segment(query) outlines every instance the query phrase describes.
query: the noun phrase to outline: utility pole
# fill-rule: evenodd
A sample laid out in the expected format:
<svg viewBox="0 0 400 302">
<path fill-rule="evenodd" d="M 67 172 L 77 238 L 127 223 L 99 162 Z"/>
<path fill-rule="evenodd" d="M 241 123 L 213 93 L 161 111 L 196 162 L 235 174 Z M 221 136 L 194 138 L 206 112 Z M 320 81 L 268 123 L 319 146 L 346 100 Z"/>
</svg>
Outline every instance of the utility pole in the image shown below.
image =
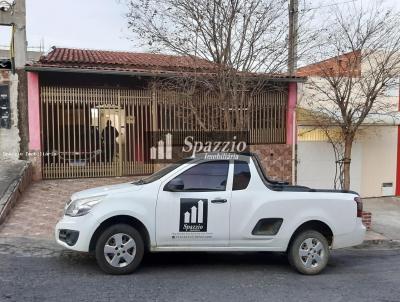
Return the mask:
<svg viewBox="0 0 400 302">
<path fill-rule="evenodd" d="M 297 69 L 297 56 L 298 34 L 298 0 L 289 0 L 289 21 L 288 58 L 288 73 L 292 76 L 294 76 Z M 292 184 L 297 184 L 297 146 L 294 139 L 292 146 Z M 296 119 L 295 104 L 291 104 L 295 107 L 289 108 L 294 116 L 292 129 L 293 133 L 293 138 L 297 137 L 296 123 Z M 297 90 L 297 83 L 296 86 L 296 92 Z"/>
<path fill-rule="evenodd" d="M 298 32 L 298 0 L 289 0 L 289 34 L 288 64 L 288 71 L 290 75 L 294 75 L 296 71 L 297 67 L 297 54 Z"/>
</svg>

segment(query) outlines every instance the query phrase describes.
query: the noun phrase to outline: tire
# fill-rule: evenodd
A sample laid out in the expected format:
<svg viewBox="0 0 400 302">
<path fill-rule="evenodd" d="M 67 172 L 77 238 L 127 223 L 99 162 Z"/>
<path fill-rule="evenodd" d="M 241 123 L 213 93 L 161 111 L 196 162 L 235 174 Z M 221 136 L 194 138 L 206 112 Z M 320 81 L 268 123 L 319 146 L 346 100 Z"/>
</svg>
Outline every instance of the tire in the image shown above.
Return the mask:
<svg viewBox="0 0 400 302">
<path fill-rule="evenodd" d="M 307 275 L 315 275 L 321 273 L 327 265 L 329 258 L 329 245 L 327 239 L 320 233 L 316 231 L 312 230 L 308 230 L 300 233 L 296 236 L 289 247 L 288 256 L 291 266 L 295 268 L 299 273 Z"/>
<path fill-rule="evenodd" d="M 142 261 L 144 252 L 144 243 L 141 234 L 136 229 L 129 225 L 123 224 L 117 224 L 105 229 L 96 242 L 95 254 L 98 265 L 105 273 L 116 275 L 129 274 L 135 271 Z"/>
</svg>

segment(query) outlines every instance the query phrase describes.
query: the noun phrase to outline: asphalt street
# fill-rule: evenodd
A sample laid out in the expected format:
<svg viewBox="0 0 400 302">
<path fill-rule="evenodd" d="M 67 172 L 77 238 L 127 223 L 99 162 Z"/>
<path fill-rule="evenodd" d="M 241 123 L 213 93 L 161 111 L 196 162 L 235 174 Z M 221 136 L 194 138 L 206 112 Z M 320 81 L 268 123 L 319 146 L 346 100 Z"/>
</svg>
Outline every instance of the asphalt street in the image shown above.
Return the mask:
<svg viewBox="0 0 400 302">
<path fill-rule="evenodd" d="M 259 253 L 229 254 L 225 253 L 167 253 L 147 255 L 143 264 L 137 273 L 125 276 L 112 276 L 103 274 L 98 268 L 94 258 L 87 255 L 66 251 L 54 251 L 44 248 L 35 248 L 31 247 L 20 249 L 16 246 L 2 244 L 0 248 L 0 301 L 180 301 L 350 301 L 400 301 L 400 249 L 381 250 L 377 249 L 355 250 L 341 250 L 333 252 L 329 266 L 323 274 L 316 276 L 302 276 L 292 270 L 283 254 Z"/>
</svg>

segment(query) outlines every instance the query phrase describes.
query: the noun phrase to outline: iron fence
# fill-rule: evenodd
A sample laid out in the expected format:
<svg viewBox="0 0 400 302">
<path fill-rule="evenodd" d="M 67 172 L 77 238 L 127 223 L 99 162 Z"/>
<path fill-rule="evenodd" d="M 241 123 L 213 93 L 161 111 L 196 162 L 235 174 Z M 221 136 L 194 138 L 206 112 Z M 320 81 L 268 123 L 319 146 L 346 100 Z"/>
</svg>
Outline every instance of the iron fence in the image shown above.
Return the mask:
<svg viewBox="0 0 400 302">
<path fill-rule="evenodd" d="M 153 138 L 147 137 L 150 131 L 209 130 L 228 130 L 228 127 L 249 131 L 250 144 L 264 144 L 285 143 L 287 95 L 281 91 L 269 91 L 253 96 L 247 95 L 230 107 L 221 105 L 218 99 L 206 93 L 201 93 L 195 96 L 188 97 L 181 93 L 172 91 L 137 90 L 116 88 L 75 88 L 51 86 L 43 86 L 40 91 L 41 99 L 41 138 L 43 155 L 42 166 L 43 178 L 62 178 L 97 177 L 149 174 L 153 172 L 153 165 L 149 159 L 149 147 Z"/>
</svg>

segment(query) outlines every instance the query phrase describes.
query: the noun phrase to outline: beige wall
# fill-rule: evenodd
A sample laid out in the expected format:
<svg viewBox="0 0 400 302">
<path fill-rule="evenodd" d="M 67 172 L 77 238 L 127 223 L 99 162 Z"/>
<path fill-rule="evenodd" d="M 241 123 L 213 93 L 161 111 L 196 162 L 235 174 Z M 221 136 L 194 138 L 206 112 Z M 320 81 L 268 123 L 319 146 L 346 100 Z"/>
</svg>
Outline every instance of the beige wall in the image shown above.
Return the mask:
<svg viewBox="0 0 400 302">
<path fill-rule="evenodd" d="M 396 192 L 396 178 L 397 156 L 397 126 L 372 126 L 368 127 L 368 131 L 364 131 L 360 135 L 359 140 L 362 142 L 363 150 L 361 170 L 362 168 L 361 191 L 363 196 L 373 197 L 378 196 L 382 196 L 382 183 L 386 182 L 393 183 L 393 192 Z"/>
<path fill-rule="evenodd" d="M 351 171 L 351 189 L 360 193 L 362 197 L 372 197 L 383 196 L 382 187 L 382 183 L 392 183 L 394 187 L 390 188 L 394 194 L 396 190 L 397 148 L 397 137 L 398 133 L 397 126 L 365 126 L 359 133 L 353 145 Z M 297 174 L 298 184 L 318 188 L 333 188 L 333 181 L 335 170 L 334 158 L 332 147 L 327 141 L 322 131 L 300 126 L 298 129 L 298 150 L 297 155 L 298 159 Z"/>
<path fill-rule="evenodd" d="M 340 112 L 338 106 L 331 100 L 335 98 L 331 86 L 326 78 L 318 76 L 309 76 L 307 80 L 304 84 L 298 84 L 298 107 L 325 114 L 328 117 L 334 117 L 334 119 L 340 116 Z M 368 83 L 370 78 L 374 78 L 371 73 L 375 73 L 379 62 L 387 59 L 387 54 L 380 52 L 364 57 L 361 63 L 361 72 L 362 76 L 360 82 L 356 78 L 353 83 L 352 92 L 350 99 L 350 106 L 364 105 L 366 96 L 362 86 Z M 381 92 L 378 96 L 371 109 L 370 113 L 393 116 L 393 112 L 398 111 L 400 84 L 399 80 L 400 66 L 393 70 L 393 83 L 391 82 L 389 87 Z M 396 115 L 396 120 L 387 116 L 383 117 L 376 116 L 374 117 L 370 115 L 366 119 L 362 124 L 389 124 L 400 123 L 398 115 Z M 343 92 L 347 84 L 345 80 L 340 86 Z M 325 90 L 330 97 L 320 91 Z"/>
</svg>

